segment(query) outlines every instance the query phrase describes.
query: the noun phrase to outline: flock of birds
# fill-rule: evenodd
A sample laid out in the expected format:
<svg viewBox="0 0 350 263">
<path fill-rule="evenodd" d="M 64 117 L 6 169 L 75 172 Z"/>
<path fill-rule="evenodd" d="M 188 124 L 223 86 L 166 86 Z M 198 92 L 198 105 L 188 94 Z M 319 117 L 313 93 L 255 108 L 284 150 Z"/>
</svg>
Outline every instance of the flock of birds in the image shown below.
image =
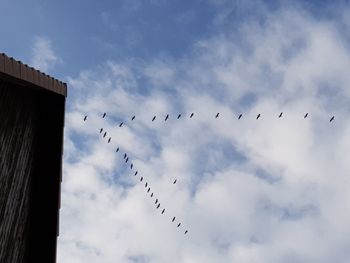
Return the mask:
<svg viewBox="0 0 350 263">
<path fill-rule="evenodd" d="M 139 175 L 140 184 L 141 183 L 145 182 L 144 186 L 148 194 L 150 193 L 150 197 L 153 198 L 155 193 L 151 191 L 151 189 L 150 185 L 143 176 L 140 175 L 138 169 L 137 171 L 134 165 L 129 158 L 128 154 L 124 152 L 123 157 L 125 164 L 131 163 L 130 164 L 130 168 L 131 170 L 135 170 L 134 175 L 135 176 Z M 102 128 L 100 128 L 99 132 L 103 138 L 109 137 L 108 138 L 107 143 L 111 143 L 112 137 L 107 136 L 107 131 L 106 131 Z M 155 198 L 155 200 L 154 204 L 156 208 L 156 209 L 160 209 L 161 205 L 159 198 Z M 172 216 L 174 217 L 171 217 L 171 222 L 174 223 L 176 219 L 176 216 Z M 162 207 L 161 212 L 162 216 L 165 213 L 166 209 Z M 117 147 L 115 151 L 117 153 L 121 153 L 121 151 L 119 147 Z M 182 222 L 178 222 L 177 224 L 177 228 L 180 228 Z M 89 116 L 85 115 L 83 120 L 86 121 L 88 117 Z M 173 180 L 173 184 L 177 184 L 177 179 Z M 103 113 L 102 118 L 106 118 L 106 113 Z M 185 235 L 189 232 L 187 231 L 189 230 L 185 229 L 184 233 Z M 123 123 L 123 122 L 118 126 L 122 127 Z M 133 115 L 132 120 L 136 119 Z M 154 117 L 152 121 L 154 121 L 156 117 Z"/>
<path fill-rule="evenodd" d="M 135 170 L 134 175 L 135 176 L 139 175 L 140 184 L 144 182 L 144 187 L 151 198 L 155 198 L 155 200 L 154 204 L 156 208 L 156 209 L 160 209 L 161 205 L 160 201 L 157 197 L 156 199 L 154 192 L 151 191 L 151 188 L 149 184 L 144 177 L 139 174 L 134 165 L 129 158 L 128 154 L 124 152 L 123 157 L 125 164 L 131 163 L 130 164 L 130 168 L 131 170 Z M 100 128 L 99 132 L 103 138 L 109 137 L 108 138 L 107 142 L 111 144 L 112 137 L 107 136 L 107 131 L 106 131 L 102 128 Z M 335 118 L 335 116 L 331 116 L 333 117 L 330 117 L 329 122 L 333 122 Z M 177 119 L 179 119 L 184 116 L 182 114 L 178 114 L 176 118 Z M 171 222 L 175 222 L 176 218 L 176 216 L 172 216 L 174 217 L 171 217 Z M 164 119 L 165 122 L 169 119 L 169 114 L 167 114 Z M 155 114 L 151 120 L 153 122 L 156 120 L 157 116 Z M 120 148 L 118 146 L 115 151 L 116 153 L 121 152 Z M 161 210 L 161 214 L 163 215 L 167 209 L 163 208 Z M 261 117 L 261 113 L 257 114 L 256 119 L 257 120 Z M 238 120 L 240 120 L 243 116 L 243 114 L 239 114 L 238 116 Z M 189 118 L 193 118 L 194 117 L 194 113 L 192 112 L 189 116 Z M 124 122 L 120 122 L 118 127 L 122 127 L 124 124 Z M 220 112 L 216 113 L 215 118 L 219 118 Z M 309 113 L 304 114 L 304 119 L 306 119 L 309 115 Z M 281 113 L 278 116 L 279 119 L 283 116 L 283 112 L 279 112 Z M 86 114 L 82 120 L 86 121 L 88 117 Z M 136 116 L 135 115 L 131 117 L 131 121 L 135 120 Z M 178 229 L 181 225 L 181 222 L 178 222 L 177 225 Z M 103 119 L 106 117 L 106 113 L 103 113 L 102 117 Z M 177 179 L 173 180 L 173 184 L 177 184 Z M 188 232 L 187 228 L 184 232 L 186 235 Z"/>
</svg>

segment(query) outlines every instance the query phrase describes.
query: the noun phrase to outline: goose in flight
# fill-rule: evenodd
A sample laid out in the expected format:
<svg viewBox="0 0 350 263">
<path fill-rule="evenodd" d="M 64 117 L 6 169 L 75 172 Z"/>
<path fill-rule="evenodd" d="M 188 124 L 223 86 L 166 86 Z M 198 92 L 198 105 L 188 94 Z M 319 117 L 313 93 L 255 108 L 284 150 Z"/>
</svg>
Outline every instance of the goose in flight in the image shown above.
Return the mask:
<svg viewBox="0 0 350 263">
<path fill-rule="evenodd" d="M 135 177 L 138 173 L 138 172 L 137 170 L 134 175 Z"/>
<path fill-rule="evenodd" d="M 172 222 L 174 222 L 176 217 L 173 217 Z"/>
<path fill-rule="evenodd" d="M 103 132 L 103 128 L 101 128 L 100 131 L 101 134 Z"/>
<path fill-rule="evenodd" d="M 156 116 L 154 116 L 152 120 L 152 123 L 156 118 Z"/>
<path fill-rule="evenodd" d="M 186 230 L 184 234 L 187 234 L 188 232 L 188 230 Z"/>
<path fill-rule="evenodd" d="M 219 116 L 219 113 L 217 113 L 215 117 L 216 118 L 220 117 Z"/>
<path fill-rule="evenodd" d="M 103 136 L 103 138 L 105 138 L 107 133 L 106 131 Z"/>
<path fill-rule="evenodd" d="M 84 120 L 85 122 L 87 119 L 87 115 L 85 115 Z"/>
<path fill-rule="evenodd" d="M 140 179 L 141 183 L 143 181 L 143 177 L 141 177 Z"/>
<path fill-rule="evenodd" d="M 194 113 L 191 113 L 190 117 L 191 119 L 194 115 Z"/>
<path fill-rule="evenodd" d="M 128 156 L 125 161 L 125 163 L 127 163 L 129 159 Z"/>
<path fill-rule="evenodd" d="M 165 210 L 164 208 L 161 213 L 162 214 L 164 214 Z"/>
<path fill-rule="evenodd" d="M 108 142 L 109 144 L 111 141 L 111 137 L 109 137 Z"/>
<path fill-rule="evenodd" d="M 160 206 L 160 202 L 157 207 L 158 210 Z"/>
<path fill-rule="evenodd" d="M 124 153 L 124 159 L 128 156 L 126 155 L 128 154 Z"/>
<path fill-rule="evenodd" d="M 242 115 L 243 114 L 239 114 L 238 119 L 241 119 Z"/>
<path fill-rule="evenodd" d="M 133 164 L 131 162 L 130 169 L 133 169 Z"/>
<path fill-rule="evenodd" d="M 177 118 L 178 120 L 181 116 L 181 115 L 180 113 Z"/>
<path fill-rule="evenodd" d="M 330 120 L 331 123 L 334 119 L 335 117 L 336 116 L 332 116 Z"/>
<path fill-rule="evenodd" d="M 131 118 L 132 122 L 135 118 L 135 115 Z"/>
<path fill-rule="evenodd" d="M 148 185 L 148 184 L 146 181 L 145 186 L 146 189 Z"/>
<path fill-rule="evenodd" d="M 307 112 L 304 116 L 304 119 L 308 117 L 308 113 Z"/>
<path fill-rule="evenodd" d="M 158 199 L 156 199 L 155 202 L 156 205 L 158 203 Z"/>
<path fill-rule="evenodd" d="M 165 118 L 165 121 L 167 121 L 169 117 L 169 114 L 167 114 Z"/>
<path fill-rule="evenodd" d="M 153 193 L 151 193 L 151 197 L 153 197 Z"/>
<path fill-rule="evenodd" d="M 283 113 L 284 112 L 281 112 L 278 117 L 281 118 Z"/>
<path fill-rule="evenodd" d="M 116 150 L 116 152 L 119 152 L 119 146 Z"/>
<path fill-rule="evenodd" d="M 180 227 L 181 223 L 180 223 L 176 226 L 179 227 Z"/>
<path fill-rule="evenodd" d="M 176 178 L 173 183 L 174 184 L 176 184 L 177 180 Z"/>
<path fill-rule="evenodd" d="M 260 113 L 259 113 L 256 118 L 257 121 L 260 117 L 261 116 Z"/>
<path fill-rule="evenodd" d="M 105 112 L 102 117 L 103 118 L 105 118 L 106 114 Z"/>
<path fill-rule="evenodd" d="M 124 126 L 123 125 L 123 122 L 121 122 L 119 126 L 120 127 Z"/>
<path fill-rule="evenodd" d="M 150 191 L 150 186 L 147 191 L 148 194 Z"/>
</svg>

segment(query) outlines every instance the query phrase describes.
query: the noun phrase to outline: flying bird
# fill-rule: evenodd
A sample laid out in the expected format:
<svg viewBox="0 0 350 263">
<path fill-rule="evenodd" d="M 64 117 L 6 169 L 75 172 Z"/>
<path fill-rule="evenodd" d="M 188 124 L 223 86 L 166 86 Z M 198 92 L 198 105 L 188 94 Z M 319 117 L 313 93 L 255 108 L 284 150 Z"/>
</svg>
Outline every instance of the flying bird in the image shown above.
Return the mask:
<svg viewBox="0 0 350 263">
<path fill-rule="evenodd" d="M 124 153 L 124 159 L 128 156 L 126 155 L 128 154 Z"/>
<path fill-rule="evenodd" d="M 135 118 L 135 116 L 134 116 L 131 118 L 132 122 Z"/>
<path fill-rule="evenodd" d="M 178 120 L 181 116 L 181 115 L 180 113 L 177 118 Z"/>
<path fill-rule="evenodd" d="M 116 152 L 119 152 L 119 146 L 116 150 Z"/>
<path fill-rule="evenodd" d="M 190 117 L 191 119 L 194 115 L 194 113 L 191 113 Z"/>
<path fill-rule="evenodd" d="M 103 138 L 105 138 L 107 133 L 106 131 L 103 136 Z"/>
<path fill-rule="evenodd" d="M 239 114 L 238 119 L 241 119 L 242 115 L 243 114 Z"/>
<path fill-rule="evenodd" d="M 128 156 L 125 161 L 125 163 L 127 163 L 129 159 Z"/>
<path fill-rule="evenodd" d="M 156 199 L 155 202 L 156 205 L 158 203 L 158 199 Z"/>
<path fill-rule="evenodd" d="M 102 117 L 103 118 L 105 118 L 106 114 L 105 112 Z"/>
<path fill-rule="evenodd" d="M 217 113 L 215 117 L 216 118 L 220 117 L 219 116 L 219 113 Z"/>
<path fill-rule="evenodd" d="M 100 131 L 101 134 L 103 132 L 103 128 L 101 128 Z"/>
<path fill-rule="evenodd" d="M 283 113 L 284 112 L 281 112 L 278 117 L 281 118 Z"/>
<path fill-rule="evenodd" d="M 167 114 L 165 118 L 165 121 L 167 121 L 169 117 L 169 114 Z"/>
<path fill-rule="evenodd" d="M 153 197 L 153 193 L 151 193 L 151 197 Z"/>
<path fill-rule="evenodd" d="M 164 214 L 165 210 L 164 208 L 161 213 L 162 214 Z"/>
<path fill-rule="evenodd" d="M 130 169 L 133 169 L 133 164 L 131 162 Z"/>
<path fill-rule="evenodd" d="M 334 119 L 335 117 L 336 116 L 332 116 L 330 120 L 331 123 Z"/>
<path fill-rule="evenodd" d="M 261 118 L 260 117 L 260 113 L 259 113 L 256 118 L 257 119 Z"/>
<path fill-rule="evenodd" d="M 152 123 L 156 118 L 156 116 L 154 116 L 152 120 Z"/>
<path fill-rule="evenodd" d="M 122 127 L 123 123 L 122 121 L 119 126 L 120 127 Z"/>
<path fill-rule="evenodd" d="M 136 171 L 134 175 L 136 176 L 138 173 L 138 171 Z"/>
<path fill-rule="evenodd" d="M 186 230 L 184 234 L 187 234 L 188 232 L 188 230 Z"/>
<path fill-rule="evenodd" d="M 140 179 L 141 183 L 143 181 L 143 177 L 141 177 Z"/>
<path fill-rule="evenodd" d="M 85 114 L 84 121 L 88 120 L 87 119 L 87 116 Z"/>
<path fill-rule="evenodd" d="M 174 185 L 177 181 L 177 180 L 176 178 L 173 183 Z"/>
<path fill-rule="evenodd" d="M 175 220 L 175 217 L 173 217 L 172 222 L 176 221 Z"/>
<path fill-rule="evenodd" d="M 109 144 L 111 141 L 111 137 L 109 137 L 108 142 Z"/>
<path fill-rule="evenodd" d="M 147 193 L 151 192 L 150 191 L 150 188 L 149 187 Z"/>
<path fill-rule="evenodd" d="M 304 116 L 304 119 L 308 117 L 308 113 L 307 112 Z"/>
<path fill-rule="evenodd" d="M 179 227 L 180 227 L 181 223 L 180 223 L 176 226 Z"/>
<path fill-rule="evenodd" d="M 148 184 L 146 181 L 145 186 L 146 189 L 148 185 Z"/>
<path fill-rule="evenodd" d="M 158 210 L 160 206 L 160 202 L 157 207 Z"/>
</svg>

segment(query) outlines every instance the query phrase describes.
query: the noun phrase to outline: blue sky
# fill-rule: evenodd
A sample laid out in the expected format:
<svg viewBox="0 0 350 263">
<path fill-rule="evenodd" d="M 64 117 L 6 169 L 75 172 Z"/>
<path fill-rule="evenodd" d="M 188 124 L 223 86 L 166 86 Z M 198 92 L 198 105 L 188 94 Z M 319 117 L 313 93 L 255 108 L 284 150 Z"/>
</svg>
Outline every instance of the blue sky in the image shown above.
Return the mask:
<svg viewBox="0 0 350 263">
<path fill-rule="evenodd" d="M 241 1 L 215 0 L 173 1 L 160 0 L 108 1 L 6 1 L 1 1 L 0 31 L 1 35 L 0 50 L 68 83 L 61 210 L 60 215 L 60 235 L 58 239 L 58 262 L 328 262 L 350 262 L 349 164 L 348 159 L 350 128 L 350 74 L 350 8 L 347 1 Z M 121 156 L 126 151 L 139 174 L 135 177 Z M 163 216 L 154 204 L 156 196 L 166 211 Z M 154 197 L 145 191 L 145 180 L 151 186 Z M 104 140 L 98 132 L 101 127 L 109 134 Z M 180 228 L 170 221 L 174 215 Z M 107 118 L 101 119 L 102 112 L 107 112 Z M 335 121 L 329 122 L 330 116 L 335 116 Z M 88 121 L 81 121 L 86 113 Z M 242 120 L 236 119 L 243 112 Z M 168 113 L 169 121 L 163 121 Z M 307 111 L 310 117 L 303 118 Z"/>
</svg>

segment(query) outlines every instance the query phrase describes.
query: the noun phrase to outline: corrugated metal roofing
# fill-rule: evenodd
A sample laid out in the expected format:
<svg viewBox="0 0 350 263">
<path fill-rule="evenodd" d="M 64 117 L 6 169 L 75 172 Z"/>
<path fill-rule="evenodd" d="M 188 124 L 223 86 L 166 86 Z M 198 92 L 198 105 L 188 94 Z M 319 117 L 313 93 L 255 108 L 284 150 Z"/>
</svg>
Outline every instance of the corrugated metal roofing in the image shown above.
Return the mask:
<svg viewBox="0 0 350 263">
<path fill-rule="evenodd" d="M 0 53 L 0 73 L 2 73 L 23 81 L 27 82 L 38 87 L 40 87 L 67 97 L 67 84 L 54 78 L 27 65 L 22 63 L 21 61 L 18 61 L 11 57 L 8 57 L 5 53 Z"/>
</svg>

